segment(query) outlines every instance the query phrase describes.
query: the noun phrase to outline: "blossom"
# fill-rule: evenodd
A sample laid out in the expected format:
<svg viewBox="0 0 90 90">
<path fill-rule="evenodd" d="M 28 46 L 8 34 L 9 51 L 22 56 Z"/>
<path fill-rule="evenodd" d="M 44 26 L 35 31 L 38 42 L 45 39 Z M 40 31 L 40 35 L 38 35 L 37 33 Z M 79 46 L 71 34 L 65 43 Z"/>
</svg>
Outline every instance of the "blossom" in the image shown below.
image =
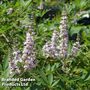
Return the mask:
<svg viewBox="0 0 90 90">
<path fill-rule="evenodd" d="M 26 33 L 26 39 L 24 43 L 24 48 L 23 46 L 22 55 L 19 50 L 13 50 L 16 52 L 13 52 L 13 56 L 12 61 L 11 59 L 9 63 L 10 73 L 16 72 L 14 73 L 20 73 L 22 69 L 21 69 L 19 65 L 18 67 L 18 61 L 22 67 L 23 68 L 24 68 L 23 72 L 25 70 L 34 68 L 36 65 L 36 58 L 34 45 L 35 45 L 33 37 L 34 33 L 34 24 L 33 26 L 34 22 L 33 18 L 34 18 L 32 14 L 30 16 L 30 25 L 28 27 L 28 31 Z"/>
<path fill-rule="evenodd" d="M 72 49 L 71 50 L 71 54 L 72 56 L 76 56 L 78 51 L 79 51 L 80 47 L 80 45 L 79 41 L 76 41 L 73 45 Z"/>
<path fill-rule="evenodd" d="M 59 35 L 60 39 L 59 44 L 60 42 L 59 47 L 60 50 L 59 51 L 60 57 L 64 57 L 63 58 L 67 56 L 68 50 L 67 51 L 68 47 L 68 36 L 67 23 L 67 17 L 66 12 L 63 12 L 62 15 L 59 28 L 60 30 L 60 37 Z"/>
<path fill-rule="evenodd" d="M 55 29 L 52 35 L 51 41 L 46 43 L 43 48 L 43 51 L 45 52 L 43 52 L 46 57 L 51 57 L 56 58 L 61 57 L 59 58 L 63 57 L 63 58 L 67 56 L 68 50 L 67 51 L 68 47 L 68 36 L 67 23 L 67 16 L 65 12 L 63 12 L 62 15 L 60 23 L 60 27 L 58 28 L 60 28 L 60 32 L 57 32 Z"/>
<path fill-rule="evenodd" d="M 51 57 L 49 58 L 54 58 L 58 57 L 58 53 L 56 45 L 57 44 L 58 36 L 58 32 L 55 30 L 54 29 L 52 36 L 51 41 L 47 42 L 46 43 L 43 47 L 43 54 L 46 58 Z"/>
<path fill-rule="evenodd" d="M 30 21 L 30 25 L 28 27 L 28 31 L 26 33 L 26 39 L 24 43 L 24 48 L 22 54 L 22 59 L 24 62 L 24 68 L 25 70 L 34 68 L 36 65 L 36 55 L 34 45 L 35 45 L 34 40 L 34 33 L 35 35 L 34 30 L 34 14 L 33 13 L 29 15 Z"/>
<path fill-rule="evenodd" d="M 21 55 L 20 51 L 18 50 L 17 50 L 13 52 L 12 58 L 9 62 L 9 64 L 10 74 L 15 73 L 20 73 L 20 70 L 18 66 L 17 67 L 18 62 L 22 62 Z"/>
<path fill-rule="evenodd" d="M 24 43 L 24 48 L 22 54 L 23 52 L 22 56 L 22 60 L 24 60 L 24 68 L 25 70 L 30 69 L 36 66 L 35 60 L 36 58 L 35 53 L 34 42 L 33 37 L 29 32 L 29 30 L 26 34 L 26 41 Z"/>
</svg>

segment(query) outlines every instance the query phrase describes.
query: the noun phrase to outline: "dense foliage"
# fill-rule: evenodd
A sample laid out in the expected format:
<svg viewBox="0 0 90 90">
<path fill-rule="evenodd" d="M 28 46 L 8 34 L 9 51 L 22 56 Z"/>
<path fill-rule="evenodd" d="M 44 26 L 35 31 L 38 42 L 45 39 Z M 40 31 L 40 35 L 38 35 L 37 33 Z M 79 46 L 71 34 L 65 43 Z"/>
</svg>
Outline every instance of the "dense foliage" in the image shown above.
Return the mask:
<svg viewBox="0 0 90 90">
<path fill-rule="evenodd" d="M 2 82 L 0 82 L 0 90 L 89 90 L 90 88 L 90 25 L 76 24 L 75 22 L 84 16 L 81 13 L 83 12 L 90 14 L 90 0 L 45 0 L 45 2 L 44 3 L 43 0 L 2 0 L 0 2 L 0 79 L 5 78 L 33 78 L 36 80 L 28 83 L 30 84 L 26 87 L 22 87 L 22 86 L 18 87 L 6 86 L 2 86 Z M 69 41 L 68 46 L 68 53 L 70 53 L 73 46 L 75 42 L 77 42 L 76 38 L 74 37 L 75 35 L 80 38 L 79 39 L 80 45 L 79 51 L 76 56 L 71 56 L 63 58 L 54 58 L 50 57 L 46 58 L 43 54 L 42 49 L 46 42 L 51 40 L 53 33 L 54 29 L 55 30 L 59 32 L 60 30 L 59 25 L 60 27 L 60 22 L 62 18 L 62 13 L 65 8 L 65 12 L 66 11 L 68 19 L 67 25 L 68 29 L 68 35 Z M 22 52 L 28 44 L 36 48 L 31 51 L 36 53 L 33 53 L 36 55 L 34 59 L 36 60 L 35 62 L 36 64 L 33 68 L 33 66 L 28 69 L 28 68 L 24 70 L 23 66 L 26 62 L 25 59 L 22 63 L 18 63 L 19 68 L 21 68 L 21 72 L 19 73 L 12 72 L 14 73 L 10 74 L 10 69 L 9 67 L 10 61 L 14 56 L 11 54 L 16 50 L 20 50 L 21 55 L 22 54 L 24 53 Z M 50 10 L 51 7 L 51 9 L 56 8 L 55 13 L 52 14 L 56 15 L 50 18 L 48 18 L 46 13 Z M 34 38 L 31 38 L 29 34 L 25 34 L 29 31 L 28 29 L 30 28 L 34 31 L 30 31 L 31 36 Z M 44 5 L 41 9 L 40 7 L 40 2 L 42 1 Z M 33 44 L 28 41 L 28 37 L 32 42 L 33 40 Z M 25 45 L 22 43 L 26 42 Z M 34 27 L 31 28 L 30 25 Z M 28 50 L 31 50 L 29 47 Z M 33 13 L 33 18 L 32 16 Z"/>
</svg>

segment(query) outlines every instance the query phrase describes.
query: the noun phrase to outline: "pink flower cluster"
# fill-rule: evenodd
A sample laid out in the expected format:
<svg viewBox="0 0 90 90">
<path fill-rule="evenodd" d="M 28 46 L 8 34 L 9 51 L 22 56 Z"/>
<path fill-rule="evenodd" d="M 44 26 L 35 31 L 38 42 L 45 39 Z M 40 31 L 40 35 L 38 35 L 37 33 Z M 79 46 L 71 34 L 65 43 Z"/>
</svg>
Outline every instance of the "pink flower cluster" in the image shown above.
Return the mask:
<svg viewBox="0 0 90 90">
<path fill-rule="evenodd" d="M 31 22 L 29 26 L 28 27 L 28 31 L 26 33 L 26 40 L 25 40 L 23 49 L 22 54 L 21 53 L 20 55 L 18 50 L 13 53 L 14 55 L 13 54 L 13 58 L 14 59 L 10 60 L 9 65 L 11 75 L 13 72 L 18 73 L 20 73 L 21 70 L 20 69 L 18 66 L 18 62 L 20 62 L 23 66 L 22 67 L 24 68 L 25 72 L 26 70 L 34 68 L 36 65 L 36 57 L 34 45 L 35 45 L 34 42 L 33 36 L 34 34 L 33 20 L 33 16 L 31 16 L 31 21 L 30 19 Z"/>
<path fill-rule="evenodd" d="M 58 34 L 59 33 L 55 30 L 54 30 L 51 40 L 52 41 L 46 42 L 46 43 L 43 47 L 43 53 L 46 58 L 51 57 L 49 58 L 54 58 L 58 57 L 58 51 L 56 45 L 57 47 Z"/>
<path fill-rule="evenodd" d="M 43 49 L 43 54 L 47 59 L 48 57 L 52 58 L 50 57 L 55 58 L 65 58 L 69 55 L 68 52 L 68 33 L 67 20 L 67 16 L 65 10 L 64 12 L 63 10 L 62 15 L 59 28 L 60 30 L 60 32 L 56 31 L 54 31 L 52 36 L 51 41 L 46 42 L 45 46 L 44 44 L 42 51 Z M 80 47 L 80 46 L 79 42 L 76 42 L 75 45 L 74 43 L 71 51 L 73 52 L 70 52 L 74 55 L 76 55 Z"/>
<path fill-rule="evenodd" d="M 22 57 L 23 62 L 24 60 L 24 69 L 27 70 L 25 69 L 30 69 L 36 66 L 35 59 L 36 59 L 35 55 L 35 51 L 34 44 L 33 36 L 31 36 L 31 35 L 28 31 L 26 34 L 26 41 L 24 43 L 24 47 Z"/>
<path fill-rule="evenodd" d="M 77 42 L 74 43 L 72 48 L 71 53 L 72 56 L 76 56 L 80 48 L 80 44 L 78 40 Z"/>
<path fill-rule="evenodd" d="M 67 16 L 65 11 L 64 10 L 62 14 L 59 30 L 60 28 L 60 37 L 59 35 L 60 39 L 60 43 L 59 46 L 60 50 L 59 54 L 61 58 L 62 57 L 63 58 L 67 56 L 68 52 L 67 53 L 68 49 L 67 51 L 68 47 L 68 34 L 67 21 Z"/>
<path fill-rule="evenodd" d="M 18 62 L 22 62 L 21 55 L 20 51 L 19 50 L 15 50 L 13 53 L 12 60 L 10 60 L 9 64 L 10 74 L 14 73 L 12 72 L 19 73 L 20 73 L 19 67 L 17 66 Z"/>
</svg>

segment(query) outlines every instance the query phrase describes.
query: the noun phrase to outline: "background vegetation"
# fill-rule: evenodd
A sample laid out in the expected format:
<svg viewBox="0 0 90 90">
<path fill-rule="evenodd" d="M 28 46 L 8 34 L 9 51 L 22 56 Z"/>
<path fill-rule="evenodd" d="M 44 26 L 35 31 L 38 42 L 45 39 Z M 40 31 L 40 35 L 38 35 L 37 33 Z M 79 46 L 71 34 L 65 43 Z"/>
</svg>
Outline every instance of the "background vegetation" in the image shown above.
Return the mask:
<svg viewBox="0 0 90 90">
<path fill-rule="evenodd" d="M 9 63 L 9 59 L 10 59 L 13 48 L 16 47 L 21 50 L 23 49 L 23 42 L 25 41 L 25 37 L 27 29 L 26 26 L 29 25 L 30 21 L 29 14 L 34 13 L 34 18 L 35 16 L 34 23 L 34 29 L 35 35 L 34 40 L 35 38 L 35 44 L 37 55 L 37 64 L 36 68 L 33 69 L 19 75 L 14 75 L 13 78 L 21 78 L 19 77 L 28 78 L 35 78 L 35 80 L 34 82 L 30 82 L 28 87 L 3 87 L 1 84 L 3 82 L 0 82 L 1 87 L 0 85 L 0 90 L 90 90 L 90 25 L 83 25 L 72 23 L 72 21 L 82 18 L 82 16 L 77 16 L 77 14 L 81 11 L 88 11 L 89 14 L 90 12 L 90 1 L 88 0 L 45 0 L 46 9 L 42 10 L 37 9 L 41 1 L 39 0 L 8 0 L 4 0 L 0 1 L 0 78 L 8 78 L 9 76 L 9 71 L 8 67 Z M 81 42 L 81 46 L 79 54 L 74 58 L 69 58 L 65 60 L 67 67 L 64 72 L 62 69 L 62 66 L 61 59 L 57 60 L 54 60 L 50 58 L 46 59 L 42 54 L 42 48 L 46 41 L 49 40 L 50 40 L 53 30 L 55 30 L 59 31 L 59 27 L 61 15 L 61 13 L 63 9 L 63 7 L 66 7 L 66 9 L 68 16 L 68 27 L 69 35 L 72 37 L 75 33 L 80 34 Z M 37 21 L 37 17 L 41 17 L 48 11 L 50 7 L 57 7 L 59 8 L 57 13 L 55 17 L 51 20 L 47 19 L 41 19 L 38 23 Z M 8 10 L 11 8 L 13 9 L 11 13 L 9 14 Z M 73 40 L 69 40 L 70 44 L 74 42 Z"/>
</svg>

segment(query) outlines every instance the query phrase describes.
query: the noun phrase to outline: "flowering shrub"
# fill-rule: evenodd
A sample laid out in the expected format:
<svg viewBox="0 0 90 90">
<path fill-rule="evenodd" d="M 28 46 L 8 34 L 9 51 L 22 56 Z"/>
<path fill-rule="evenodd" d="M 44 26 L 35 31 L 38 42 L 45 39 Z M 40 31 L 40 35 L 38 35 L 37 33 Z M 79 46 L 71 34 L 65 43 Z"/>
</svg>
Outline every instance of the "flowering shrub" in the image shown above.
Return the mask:
<svg viewBox="0 0 90 90">
<path fill-rule="evenodd" d="M 89 13 L 90 11 L 88 10 L 90 5 L 89 0 L 75 0 L 67 2 L 66 0 L 61 1 L 57 0 L 41 0 L 42 1 L 40 4 L 40 0 L 35 0 L 36 1 L 30 0 L 1 0 L 0 3 L 0 80 L 1 78 L 0 85 L 0 90 L 89 90 L 90 88 L 90 25 L 87 25 L 87 26 L 74 23 L 74 21 L 80 18 L 83 16 L 81 12 L 85 12 Z M 42 18 L 47 11 L 50 10 L 54 11 L 54 10 L 58 8 L 60 8 L 59 9 L 55 11 L 55 17 L 52 12 L 52 14 L 53 18 L 49 20 L 50 19 L 44 19 Z M 8 86 L 7 88 L 7 84 L 12 83 L 11 81 L 4 81 L 3 77 L 4 78 L 11 79 L 15 78 L 20 81 L 15 81 L 14 80 L 13 85 L 16 85 L 16 83 L 22 83 L 18 86 Z M 45 18 L 50 18 L 51 14 L 50 14 Z M 73 35 L 77 35 L 75 39 L 75 36 L 73 40 Z M 39 18 L 40 17 L 40 21 L 36 22 Z M 53 9 L 54 6 L 55 9 Z M 69 38 L 72 37 L 72 39 Z"/>
<path fill-rule="evenodd" d="M 46 42 L 46 43 L 43 48 L 44 54 L 46 57 L 50 57 L 55 58 L 56 57 L 57 58 L 61 57 L 59 58 L 64 58 L 68 56 L 69 55 L 68 52 L 68 42 L 69 36 L 68 35 L 67 20 L 67 16 L 65 10 L 64 12 L 63 10 L 62 15 L 59 28 L 60 28 L 60 33 L 55 30 L 54 29 L 53 34 L 51 40 L 51 44 L 50 42 Z M 78 41 L 74 43 L 71 51 L 72 55 L 74 55 L 74 57 L 77 53 L 80 47 L 79 40 Z M 58 40 L 58 44 L 57 42 Z"/>
</svg>

